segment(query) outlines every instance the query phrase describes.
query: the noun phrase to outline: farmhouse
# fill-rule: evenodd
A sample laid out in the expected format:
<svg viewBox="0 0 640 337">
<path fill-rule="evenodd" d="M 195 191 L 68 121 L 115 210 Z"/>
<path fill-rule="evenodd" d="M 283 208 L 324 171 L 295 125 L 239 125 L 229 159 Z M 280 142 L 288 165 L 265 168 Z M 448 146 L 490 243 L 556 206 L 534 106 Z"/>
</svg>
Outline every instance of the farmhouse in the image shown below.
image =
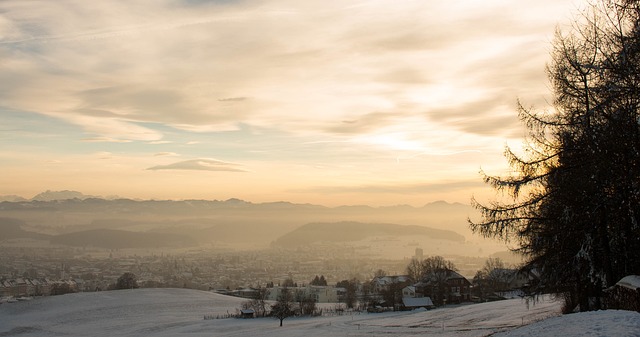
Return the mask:
<svg viewBox="0 0 640 337">
<path fill-rule="evenodd" d="M 430 297 L 433 301 L 439 305 L 450 303 L 456 303 L 467 302 L 471 300 L 470 288 L 471 284 L 464 276 L 455 271 L 447 269 L 443 269 L 427 275 L 421 282 L 414 285 L 417 293 Z"/>
<path fill-rule="evenodd" d="M 617 309 L 637 311 L 640 312 L 640 276 L 636 275 L 630 275 L 623 278 L 613 286 L 606 290 L 606 294 L 605 298 L 606 306 L 610 309 Z"/>
</svg>

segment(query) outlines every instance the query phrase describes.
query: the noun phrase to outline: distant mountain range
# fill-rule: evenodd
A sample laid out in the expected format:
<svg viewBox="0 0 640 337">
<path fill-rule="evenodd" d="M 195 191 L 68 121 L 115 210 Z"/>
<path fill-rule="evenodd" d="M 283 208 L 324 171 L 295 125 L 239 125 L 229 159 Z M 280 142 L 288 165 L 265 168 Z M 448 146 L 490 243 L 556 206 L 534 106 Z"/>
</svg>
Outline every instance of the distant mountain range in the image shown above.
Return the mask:
<svg viewBox="0 0 640 337">
<path fill-rule="evenodd" d="M 61 191 L 52 191 L 48 190 L 38 194 L 30 200 L 41 201 L 66 200 L 67 199 L 81 199 L 81 200 L 89 198 L 96 198 L 98 197 L 86 195 L 80 192 L 67 190 Z"/>
<path fill-rule="evenodd" d="M 198 242 L 197 238 L 209 231 L 219 234 L 219 239 L 229 239 L 233 234 L 215 227 L 186 234 L 163 232 L 138 232 L 110 229 L 92 229 L 56 235 L 50 235 L 24 230 L 20 227 L 27 225 L 23 221 L 10 218 L 0 218 L 0 231 L 3 240 L 18 239 L 30 239 L 45 240 L 55 244 L 79 247 L 91 246 L 110 249 L 137 248 L 186 247 L 195 246 Z M 424 236 L 437 240 L 447 240 L 457 242 L 464 242 L 464 237 L 452 231 L 440 230 L 425 227 L 390 224 L 350 222 L 339 222 L 337 223 L 312 223 L 304 225 L 282 236 L 273 242 L 271 245 L 286 248 L 293 248 L 318 243 L 335 243 L 357 241 L 376 236 Z"/>
<path fill-rule="evenodd" d="M 87 195 L 77 191 L 66 190 L 60 191 L 53 191 L 47 190 L 47 191 L 40 193 L 29 199 L 20 196 L 14 195 L 4 195 L 0 196 L 0 202 L 5 201 L 13 202 L 30 201 L 52 201 L 57 200 L 78 199 L 82 200 L 90 198 L 103 198 L 98 196 Z M 116 196 L 105 198 L 106 199 L 115 199 L 120 198 Z"/>
<path fill-rule="evenodd" d="M 190 246 L 202 244 L 234 248 L 266 248 L 272 245 L 291 246 L 301 242 L 359 240 L 369 235 L 417 235 L 458 242 L 468 235 L 467 217 L 477 212 L 468 205 L 439 201 L 420 207 L 402 205 L 381 207 L 359 206 L 328 207 L 309 204 L 297 204 L 286 202 L 254 203 L 237 199 L 221 200 L 157 200 L 107 199 L 90 196 L 74 191 L 46 191 L 29 200 L 0 201 L 0 241 L 21 235 L 32 238 L 45 238 L 37 235 L 51 235 L 45 240 L 66 245 L 91 245 L 108 248 L 131 246 L 139 247 L 164 246 Z"/>
<path fill-rule="evenodd" d="M 443 201 L 437 201 L 426 204 L 422 207 L 415 207 L 407 205 L 400 205 L 375 207 L 364 205 L 349 205 L 334 207 L 328 207 L 310 204 L 297 204 L 284 201 L 261 203 L 254 203 L 234 198 L 226 200 L 202 200 L 198 199 L 178 200 L 144 200 L 121 198 L 117 196 L 101 197 L 84 194 L 80 192 L 67 190 L 61 191 L 52 191 L 48 190 L 28 199 L 15 195 L 0 195 L 0 210 L 27 208 L 39 208 L 54 207 L 61 209 L 79 207 L 85 208 L 100 209 L 124 207 L 131 205 L 139 208 L 160 210 L 169 207 L 167 211 L 193 210 L 198 211 L 205 211 L 215 209 L 232 209 L 236 210 L 245 209 L 275 212 L 296 210 L 300 211 L 317 210 L 332 210 L 339 213 L 351 213 L 368 212 L 375 210 L 382 212 L 389 211 L 400 211 L 412 213 L 416 211 L 425 210 L 439 212 L 468 212 L 473 209 L 468 205 L 457 203 L 450 203 Z M 35 205 L 31 202 L 45 202 Z"/>
</svg>

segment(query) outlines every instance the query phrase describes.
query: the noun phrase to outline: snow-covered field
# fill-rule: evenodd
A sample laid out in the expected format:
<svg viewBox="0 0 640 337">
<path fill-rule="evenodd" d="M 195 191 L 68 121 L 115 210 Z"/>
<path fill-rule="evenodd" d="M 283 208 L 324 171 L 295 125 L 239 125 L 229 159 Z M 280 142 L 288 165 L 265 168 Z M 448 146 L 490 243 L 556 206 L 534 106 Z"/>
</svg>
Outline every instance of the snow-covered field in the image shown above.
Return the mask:
<svg viewBox="0 0 640 337">
<path fill-rule="evenodd" d="M 29 301 L 0 305 L 0 336 L 230 336 L 367 336 L 376 335 L 413 336 L 417 335 L 464 336 L 486 336 L 506 331 L 502 336 L 640 336 L 640 313 L 624 311 L 607 311 L 576 314 L 557 317 L 561 304 L 547 300 L 527 306 L 524 301 L 517 299 L 488 303 L 467 305 L 424 311 L 350 315 L 308 318 L 288 318 L 280 328 L 276 319 L 221 319 L 203 320 L 205 315 L 222 315 L 235 312 L 245 300 L 202 291 L 182 289 L 138 289 L 93 293 L 81 293 L 39 298 Z"/>
</svg>

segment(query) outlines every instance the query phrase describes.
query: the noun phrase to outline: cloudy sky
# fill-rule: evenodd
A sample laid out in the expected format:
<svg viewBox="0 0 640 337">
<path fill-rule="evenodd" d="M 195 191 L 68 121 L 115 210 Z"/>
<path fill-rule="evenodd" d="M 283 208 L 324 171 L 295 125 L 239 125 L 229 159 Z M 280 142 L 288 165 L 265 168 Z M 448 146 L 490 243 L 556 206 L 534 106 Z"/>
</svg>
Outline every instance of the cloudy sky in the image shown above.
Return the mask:
<svg viewBox="0 0 640 337">
<path fill-rule="evenodd" d="M 234 197 L 256 202 L 285 200 L 321 204 L 421 205 L 436 200 L 468 203 L 471 196 L 489 193 L 478 173 L 480 169 L 500 175 L 508 170 L 502 155 L 505 145 L 519 147 L 524 131 L 516 116 L 516 99 L 544 110 L 551 99 L 544 71 L 555 29 L 567 24 L 583 4 L 578 0 L 454 0 L 448 1 L 414 0 L 209 0 L 66 1 L 2 0 L 0 8 L 0 195 L 32 196 L 45 190 L 76 190 L 93 195 L 164 199 L 225 199 Z"/>
</svg>

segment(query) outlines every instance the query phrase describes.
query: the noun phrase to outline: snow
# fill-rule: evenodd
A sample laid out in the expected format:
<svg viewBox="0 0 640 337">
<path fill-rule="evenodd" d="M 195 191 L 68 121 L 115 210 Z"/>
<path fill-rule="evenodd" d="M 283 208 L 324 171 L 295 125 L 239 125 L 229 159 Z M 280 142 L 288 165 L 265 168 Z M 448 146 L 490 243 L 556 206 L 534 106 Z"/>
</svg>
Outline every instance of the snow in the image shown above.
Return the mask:
<svg viewBox="0 0 640 337">
<path fill-rule="evenodd" d="M 498 336 L 574 336 L 578 335 L 599 336 L 638 336 L 640 331 L 640 313 L 624 311 L 607 311 L 575 314 L 558 317 L 561 304 L 547 299 L 527 304 L 522 298 L 488 303 L 452 306 L 431 310 L 361 314 L 347 312 L 340 316 L 285 318 L 283 327 L 279 327 L 279 321 L 270 318 L 248 319 L 215 319 L 205 320 L 204 316 L 214 316 L 235 313 L 245 299 L 230 297 L 209 292 L 183 289 L 136 289 L 105 292 L 72 294 L 39 298 L 28 301 L 0 305 L 0 336 L 162 336 L 281 336 L 285 337 L 296 336 L 413 336 L 418 335 L 435 336 L 486 336 L 499 332 L 507 332 Z"/>
<path fill-rule="evenodd" d="M 616 285 L 630 289 L 635 290 L 639 288 L 640 288 L 640 276 L 636 275 L 630 275 L 623 278 L 619 281 L 616 284 Z"/>
<path fill-rule="evenodd" d="M 530 325 L 513 330 L 507 333 L 493 335 L 496 337 L 525 337 L 529 336 L 534 337 L 579 336 L 600 336 L 604 337 L 611 336 L 621 337 L 628 336 L 640 336 L 640 313 L 632 311 L 616 310 L 607 310 L 603 311 L 585 312 L 550 318 Z"/>
<path fill-rule="evenodd" d="M 430 307 L 434 306 L 434 305 L 430 297 L 422 297 L 416 298 L 404 297 L 402 300 L 404 305 L 407 307 Z"/>
</svg>

